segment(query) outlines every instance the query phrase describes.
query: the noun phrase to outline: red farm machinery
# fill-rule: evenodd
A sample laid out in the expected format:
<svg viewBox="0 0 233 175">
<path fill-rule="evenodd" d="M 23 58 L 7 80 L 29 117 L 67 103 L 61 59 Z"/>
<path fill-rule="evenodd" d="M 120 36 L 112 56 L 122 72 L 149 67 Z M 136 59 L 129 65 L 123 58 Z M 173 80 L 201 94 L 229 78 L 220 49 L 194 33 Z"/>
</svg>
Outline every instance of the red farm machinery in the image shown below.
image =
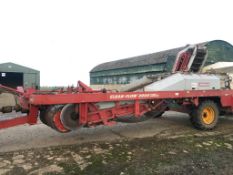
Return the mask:
<svg viewBox="0 0 233 175">
<path fill-rule="evenodd" d="M 0 120 L 0 128 L 6 128 L 28 123 L 26 124 L 35 125 L 40 117 L 41 122 L 60 132 L 69 132 L 77 129 L 81 127 L 87 127 L 99 125 L 106 125 L 110 126 L 116 123 L 117 119 L 121 117 L 128 116 L 139 118 L 142 116 L 157 117 L 161 116 L 164 112 L 170 110 L 188 113 L 191 121 L 194 126 L 199 129 L 206 130 L 213 129 L 216 125 L 221 114 L 233 112 L 233 91 L 230 87 L 231 78 L 226 74 L 217 74 L 212 72 L 204 73 L 200 73 L 205 61 L 207 54 L 206 48 L 196 45 L 188 46 L 177 55 L 176 61 L 172 73 L 160 76 L 155 76 L 145 77 L 130 84 L 125 86 L 121 91 L 112 91 L 104 89 L 100 90 L 94 90 L 80 81 L 78 83 L 77 87 L 72 87 L 52 91 L 43 91 L 32 89 L 13 89 L 4 86 L 0 86 L 1 92 L 6 92 L 14 94 L 18 100 L 18 105 L 11 107 L 11 110 L 2 110 L 2 112 L 11 112 L 12 110 L 21 111 L 22 115 L 4 120 Z"/>
</svg>

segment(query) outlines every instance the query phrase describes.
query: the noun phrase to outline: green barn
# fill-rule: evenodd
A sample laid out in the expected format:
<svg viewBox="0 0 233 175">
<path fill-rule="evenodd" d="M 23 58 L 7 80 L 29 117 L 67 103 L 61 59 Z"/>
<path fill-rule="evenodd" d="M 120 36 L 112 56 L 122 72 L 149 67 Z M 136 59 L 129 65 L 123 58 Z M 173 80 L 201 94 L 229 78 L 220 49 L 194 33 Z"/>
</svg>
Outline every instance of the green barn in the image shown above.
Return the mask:
<svg viewBox="0 0 233 175">
<path fill-rule="evenodd" d="M 90 82 L 91 86 L 95 89 L 106 88 L 113 89 L 117 89 L 121 86 L 129 83 L 137 79 L 139 79 L 146 75 L 152 75 L 164 73 L 171 72 L 173 66 L 178 52 L 185 48 L 186 46 L 182 47 L 154 53 L 135 57 L 117 60 L 117 61 L 108 62 L 95 66 L 90 72 Z M 206 65 L 212 64 L 220 61 L 223 62 L 233 62 L 233 46 L 229 43 L 225 41 L 221 40 L 214 40 L 206 42 L 202 43 L 199 43 L 199 45 L 206 46 L 208 51 L 208 55 L 207 60 L 205 64 Z"/>
<path fill-rule="evenodd" d="M 20 65 L 14 63 L 8 62 L 6 63 L 4 63 L 0 64 L 0 84 L 14 88 L 15 88 L 18 86 L 22 86 L 26 88 L 33 87 L 37 89 L 39 89 L 40 85 L 40 72 L 37 70 Z"/>
</svg>

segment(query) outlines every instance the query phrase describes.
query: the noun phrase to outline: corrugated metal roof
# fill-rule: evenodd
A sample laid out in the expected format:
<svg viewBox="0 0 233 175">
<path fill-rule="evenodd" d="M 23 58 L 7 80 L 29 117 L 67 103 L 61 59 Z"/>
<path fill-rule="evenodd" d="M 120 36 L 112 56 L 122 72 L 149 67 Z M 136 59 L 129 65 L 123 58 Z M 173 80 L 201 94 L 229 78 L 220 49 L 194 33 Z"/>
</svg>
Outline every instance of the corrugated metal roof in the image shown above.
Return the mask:
<svg viewBox="0 0 233 175">
<path fill-rule="evenodd" d="M 96 72 L 104 70 L 118 69 L 121 68 L 131 67 L 147 65 L 152 64 L 163 63 L 167 61 L 167 57 L 172 55 L 176 55 L 179 51 L 183 49 L 185 47 L 179 47 L 181 48 L 177 48 L 159 52 L 155 53 L 138 56 L 124 59 L 116 60 L 117 61 L 108 62 L 101 64 L 95 67 L 90 71 L 92 72 Z"/>
<path fill-rule="evenodd" d="M 139 56 L 123 59 L 118 60 L 104 63 L 100 64 L 95 67 L 90 71 L 91 73 L 100 71 L 117 69 L 124 68 L 128 68 L 138 66 L 142 66 L 146 65 L 162 63 L 166 62 L 168 57 L 171 56 L 176 56 L 178 52 L 185 48 L 186 46 L 182 47 L 181 47 L 168 50 L 145 55 Z M 209 43 L 218 42 L 226 44 L 233 48 L 231 44 L 227 43 L 226 41 L 220 40 L 215 40 L 211 41 L 199 43 L 197 44 L 203 46 L 205 45 L 208 45 Z"/>
<path fill-rule="evenodd" d="M 11 72 L 19 72 L 34 73 L 39 73 L 39 71 L 28 67 L 17 64 L 10 62 L 6 62 L 8 63 L 1 63 L 0 66 L 0 71 Z"/>
</svg>

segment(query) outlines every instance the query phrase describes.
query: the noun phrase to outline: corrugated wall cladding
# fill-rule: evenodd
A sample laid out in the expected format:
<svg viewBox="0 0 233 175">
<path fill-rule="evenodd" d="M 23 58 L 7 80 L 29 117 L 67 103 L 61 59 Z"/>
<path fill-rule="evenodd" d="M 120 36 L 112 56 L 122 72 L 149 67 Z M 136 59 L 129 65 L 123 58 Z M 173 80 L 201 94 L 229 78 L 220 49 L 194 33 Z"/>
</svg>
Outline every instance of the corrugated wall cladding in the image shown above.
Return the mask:
<svg viewBox="0 0 233 175">
<path fill-rule="evenodd" d="M 90 84 L 93 85 L 117 84 L 127 84 L 136 79 L 138 79 L 146 75 L 153 75 L 162 73 L 171 72 L 177 53 L 186 47 L 180 47 L 173 49 L 159 52 L 140 56 L 109 62 L 98 65 L 90 71 Z M 222 40 L 208 41 L 210 42 L 199 43 L 199 45 L 203 45 L 207 47 L 208 53 L 207 62 L 206 60 L 206 65 L 214 63 L 220 61 L 233 61 L 233 46 L 227 42 Z"/>
<path fill-rule="evenodd" d="M 0 64 L 0 72 L 8 72 L 23 73 L 23 86 L 27 88 L 30 87 L 34 87 L 39 88 L 40 86 L 40 72 L 37 70 L 23 66 L 13 63 L 9 62 L 8 63 L 4 63 Z"/>
</svg>

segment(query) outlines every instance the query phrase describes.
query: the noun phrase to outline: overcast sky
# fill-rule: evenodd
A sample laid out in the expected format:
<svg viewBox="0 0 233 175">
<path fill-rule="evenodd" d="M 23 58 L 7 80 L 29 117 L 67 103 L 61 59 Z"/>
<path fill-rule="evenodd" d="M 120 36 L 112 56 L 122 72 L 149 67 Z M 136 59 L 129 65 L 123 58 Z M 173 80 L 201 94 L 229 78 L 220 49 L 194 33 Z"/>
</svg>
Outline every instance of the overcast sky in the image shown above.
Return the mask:
<svg viewBox="0 0 233 175">
<path fill-rule="evenodd" d="M 233 1 L 229 0 L 123 0 L 36 0 L 0 0 L 0 62 L 12 62 L 40 70 L 41 74 L 41 85 L 69 85 L 76 84 L 77 80 L 81 80 L 89 85 L 89 71 L 95 66 L 101 63 L 129 57 L 136 56 L 200 42 L 217 39 L 225 40 L 233 44 Z"/>
</svg>

